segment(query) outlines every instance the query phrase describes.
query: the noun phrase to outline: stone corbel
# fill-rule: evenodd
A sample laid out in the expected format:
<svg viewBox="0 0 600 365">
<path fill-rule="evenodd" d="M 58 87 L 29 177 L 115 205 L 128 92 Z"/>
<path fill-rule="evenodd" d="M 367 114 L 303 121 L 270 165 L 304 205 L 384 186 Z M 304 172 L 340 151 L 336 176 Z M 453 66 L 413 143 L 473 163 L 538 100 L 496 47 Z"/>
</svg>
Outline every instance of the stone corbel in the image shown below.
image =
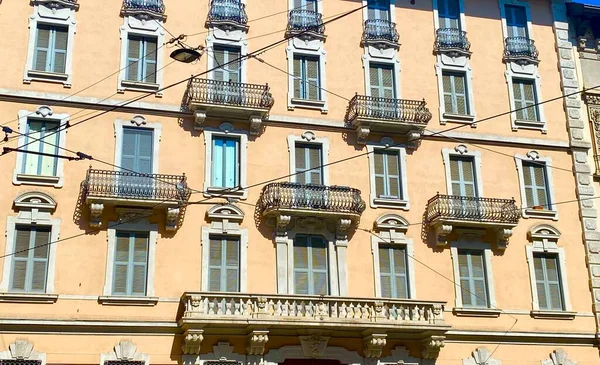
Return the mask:
<svg viewBox="0 0 600 365">
<path fill-rule="evenodd" d="M 445 336 L 436 336 L 434 335 L 422 341 L 423 348 L 422 353 L 423 358 L 428 359 L 436 359 L 438 356 L 441 348 L 445 346 Z"/>
<path fill-rule="evenodd" d="M 364 351 L 365 357 L 370 358 L 377 358 L 381 357 L 382 351 L 386 344 L 386 340 L 387 334 L 373 334 L 363 339 L 364 345 Z"/>
<path fill-rule="evenodd" d="M 347 232 L 349 227 L 351 226 L 352 222 L 350 219 L 340 219 L 337 221 L 336 234 L 336 239 L 342 241 L 347 240 Z"/>
<path fill-rule="evenodd" d="M 368 136 L 370 132 L 370 127 L 368 126 L 360 126 L 356 129 L 357 133 L 357 142 L 360 144 L 366 144 Z"/>
<path fill-rule="evenodd" d="M 202 110 L 195 110 L 194 113 L 194 129 L 199 130 L 203 128 L 204 123 L 206 120 L 207 115 L 206 111 Z"/>
<path fill-rule="evenodd" d="M 183 344 L 182 348 L 183 354 L 190 355 L 200 355 L 200 350 L 201 344 L 203 340 L 203 334 L 204 330 L 196 329 L 190 329 L 185 332 L 183 340 Z"/>
<path fill-rule="evenodd" d="M 282 237 L 287 236 L 288 227 L 291 220 L 291 216 L 287 215 L 279 214 L 276 219 L 277 219 L 276 224 L 276 234 L 278 237 Z"/>
<path fill-rule="evenodd" d="M 248 336 L 248 342 L 247 351 L 248 355 L 256 355 L 254 356 L 260 355 L 260 356 L 264 355 L 266 345 L 269 339 L 268 334 L 269 331 L 263 330 L 256 330 L 251 332 Z"/>
<path fill-rule="evenodd" d="M 179 219 L 180 213 L 180 208 L 167 208 L 166 214 L 166 218 L 165 227 L 167 231 L 173 231 L 177 230 L 178 226 Z"/>
<path fill-rule="evenodd" d="M 421 131 L 415 130 L 408 132 L 407 135 L 407 147 L 410 149 L 417 149 L 421 141 L 421 135 L 422 135 Z"/>
<path fill-rule="evenodd" d="M 453 225 L 447 225 L 439 223 L 434 226 L 434 229 L 437 242 L 437 246 L 444 246 L 448 244 L 446 237 L 451 233 L 453 229 Z"/>
<path fill-rule="evenodd" d="M 249 127 L 249 131 L 250 135 L 254 135 L 256 136 L 260 135 L 262 126 L 262 117 L 258 115 L 251 115 L 249 119 L 249 123 L 250 123 Z"/>
<path fill-rule="evenodd" d="M 94 203 L 90 204 L 90 212 L 89 223 L 90 227 L 97 228 L 101 227 L 102 223 L 102 215 L 104 208 L 104 204 L 100 203 Z"/>
<path fill-rule="evenodd" d="M 503 228 L 505 229 L 500 229 L 496 232 L 497 244 L 498 249 L 505 250 L 509 242 L 509 238 L 511 237 L 513 233 L 512 229 L 508 228 Z"/>
</svg>

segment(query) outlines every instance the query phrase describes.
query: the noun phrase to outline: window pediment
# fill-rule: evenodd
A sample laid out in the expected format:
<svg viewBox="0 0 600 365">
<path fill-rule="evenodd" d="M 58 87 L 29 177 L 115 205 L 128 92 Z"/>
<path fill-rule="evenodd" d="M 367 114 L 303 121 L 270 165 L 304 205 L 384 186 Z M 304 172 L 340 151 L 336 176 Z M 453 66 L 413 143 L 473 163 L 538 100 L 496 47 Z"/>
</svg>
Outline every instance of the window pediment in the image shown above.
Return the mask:
<svg viewBox="0 0 600 365">
<path fill-rule="evenodd" d="M 14 201 L 14 207 L 19 211 L 23 210 L 27 210 L 36 209 L 42 211 L 54 212 L 57 204 L 53 198 L 46 194 L 39 192 L 28 192 L 18 196 Z"/>
<path fill-rule="evenodd" d="M 215 205 L 208 210 L 206 214 L 209 221 L 223 221 L 225 220 L 237 222 L 242 222 L 244 216 L 244 212 L 240 208 L 235 206 L 231 204 L 219 204 Z"/>
</svg>

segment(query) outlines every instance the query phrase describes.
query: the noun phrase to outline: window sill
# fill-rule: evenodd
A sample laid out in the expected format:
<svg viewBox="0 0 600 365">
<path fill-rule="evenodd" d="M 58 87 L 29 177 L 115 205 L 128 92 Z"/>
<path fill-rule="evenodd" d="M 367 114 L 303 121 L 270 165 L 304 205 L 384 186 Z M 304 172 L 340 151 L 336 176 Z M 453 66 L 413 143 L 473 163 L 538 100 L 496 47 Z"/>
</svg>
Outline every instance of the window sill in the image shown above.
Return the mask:
<svg viewBox="0 0 600 365">
<path fill-rule="evenodd" d="M 98 302 L 103 305 L 126 306 L 155 306 L 158 301 L 158 297 L 148 297 L 142 296 L 138 297 L 132 296 L 98 296 Z"/>
<path fill-rule="evenodd" d="M 66 81 L 70 78 L 68 74 L 60 73 L 47 72 L 43 71 L 31 70 L 27 70 L 27 77 L 23 81 L 29 85 L 32 81 L 41 81 L 57 83 L 62 83 L 65 87 L 69 88 L 72 86 Z"/>
<path fill-rule="evenodd" d="M 443 113 L 441 120 L 440 119 L 440 124 L 444 125 L 449 122 L 452 123 L 470 124 L 472 129 L 473 128 L 477 128 L 477 124 L 473 124 L 475 117 L 474 115 L 453 114 L 451 113 Z"/>
<path fill-rule="evenodd" d="M 491 308 L 453 308 L 453 313 L 457 316 L 483 317 L 487 317 L 494 318 L 499 317 L 502 311 L 503 310 Z"/>
<path fill-rule="evenodd" d="M 31 293 L 14 293 L 0 293 L 0 302 L 25 303 L 33 303 L 48 304 L 52 304 L 56 302 L 58 298 L 58 294 Z"/>
<path fill-rule="evenodd" d="M 558 213 L 557 211 L 542 209 L 541 210 L 530 208 L 526 208 L 523 212 L 523 217 L 526 218 L 548 219 L 554 220 L 558 220 Z"/>
<path fill-rule="evenodd" d="M 32 175 L 26 174 L 21 174 L 17 173 L 14 178 L 14 184 L 17 185 L 23 184 L 49 186 L 60 187 L 62 186 L 61 181 L 61 177 L 55 176 Z"/>
<path fill-rule="evenodd" d="M 545 122 L 541 121 L 523 120 L 514 120 L 513 124 L 513 130 L 516 130 L 520 128 L 525 129 L 539 130 L 540 131 L 545 134 L 547 131 L 545 126 Z"/>
<path fill-rule="evenodd" d="M 204 197 L 218 197 L 229 198 L 246 199 L 246 190 L 240 187 L 232 188 L 209 187 L 205 190 Z"/>
<path fill-rule="evenodd" d="M 157 91 L 160 89 L 160 85 L 155 83 L 136 82 L 134 81 L 122 80 L 120 84 L 121 86 L 117 92 L 122 93 L 125 91 L 136 91 L 147 92 Z M 156 97 L 161 97 L 163 93 L 156 92 Z"/>
<path fill-rule="evenodd" d="M 379 198 L 371 198 L 371 208 L 391 208 L 396 209 L 409 210 L 410 206 L 410 202 L 407 200 Z"/>
<path fill-rule="evenodd" d="M 292 98 L 288 107 L 288 109 L 293 110 L 295 107 L 307 109 L 316 109 L 321 110 L 322 113 L 327 113 L 326 102 L 321 100 L 312 100 L 297 98 Z"/>
<path fill-rule="evenodd" d="M 532 310 L 530 313 L 532 318 L 541 319 L 549 319 L 568 320 L 572 320 L 575 318 L 576 312 L 570 311 L 558 311 L 536 310 Z"/>
</svg>

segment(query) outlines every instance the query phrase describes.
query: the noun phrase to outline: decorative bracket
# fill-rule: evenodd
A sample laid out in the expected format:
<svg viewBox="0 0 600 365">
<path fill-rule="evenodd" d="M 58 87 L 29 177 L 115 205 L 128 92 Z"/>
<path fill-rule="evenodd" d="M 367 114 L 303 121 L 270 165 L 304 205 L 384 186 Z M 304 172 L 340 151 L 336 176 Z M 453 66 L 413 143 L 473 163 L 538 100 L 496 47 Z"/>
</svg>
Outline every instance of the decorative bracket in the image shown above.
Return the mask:
<svg viewBox="0 0 600 365">
<path fill-rule="evenodd" d="M 94 203 L 90 204 L 90 212 L 89 223 L 90 227 L 97 228 L 101 227 L 102 225 L 102 215 L 104 208 L 104 204 L 100 203 Z"/>
<path fill-rule="evenodd" d="M 370 132 L 370 127 L 368 126 L 360 126 L 356 129 L 357 133 L 357 142 L 360 144 L 366 144 L 368 136 Z"/>
<path fill-rule="evenodd" d="M 347 238 L 347 232 L 352 223 L 352 219 L 339 219 L 337 222 L 336 236 L 337 240 L 346 240 Z"/>
<path fill-rule="evenodd" d="M 255 330 L 250 333 L 248 337 L 248 342 L 247 351 L 248 355 L 258 355 L 262 356 L 264 354 L 266 345 L 269 339 L 268 336 L 269 331 L 263 330 Z"/>
<path fill-rule="evenodd" d="M 364 345 L 364 352 L 366 357 L 371 358 L 377 358 L 381 357 L 382 351 L 386 344 L 386 340 L 387 334 L 373 334 L 363 339 Z"/>
<path fill-rule="evenodd" d="M 407 147 L 410 149 L 417 149 L 420 144 L 421 140 L 422 132 L 418 130 L 413 130 L 409 132 L 408 132 L 406 138 L 407 136 Z"/>
<path fill-rule="evenodd" d="M 187 330 L 184 335 L 183 342 L 182 350 L 184 354 L 193 355 L 200 355 L 200 350 L 201 344 L 203 340 L 203 334 L 204 330 L 196 329 L 194 330 Z"/>
<path fill-rule="evenodd" d="M 202 129 L 206 120 L 207 115 L 206 111 L 202 110 L 195 110 L 194 113 L 194 129 L 198 130 Z"/>
<path fill-rule="evenodd" d="M 256 136 L 260 135 L 261 131 L 262 121 L 262 117 L 257 115 L 251 115 L 249 119 L 250 124 L 249 129 L 249 133 L 252 135 L 256 135 Z"/>
<path fill-rule="evenodd" d="M 447 245 L 447 236 L 451 233 L 453 229 L 453 225 L 447 225 L 439 223 L 434 226 L 434 229 L 437 240 L 437 245 L 439 246 L 443 246 Z"/>
<path fill-rule="evenodd" d="M 508 245 L 509 239 L 512 235 L 513 233 L 512 229 L 508 228 L 500 228 L 496 233 L 497 243 L 497 247 L 502 250 L 506 249 L 507 245 Z"/>
<path fill-rule="evenodd" d="M 180 213 L 180 208 L 167 208 L 166 214 L 166 218 L 165 227 L 167 231 L 173 231 L 177 230 L 179 221 Z"/>
<path fill-rule="evenodd" d="M 441 348 L 445 346 L 445 336 L 430 336 L 430 337 L 422 341 L 423 348 L 422 353 L 423 358 L 428 359 L 436 359 L 438 356 Z"/>
<path fill-rule="evenodd" d="M 291 216 L 287 215 L 279 214 L 276 218 L 276 235 L 280 237 L 287 236 L 287 229 L 289 224 L 291 220 Z"/>
</svg>

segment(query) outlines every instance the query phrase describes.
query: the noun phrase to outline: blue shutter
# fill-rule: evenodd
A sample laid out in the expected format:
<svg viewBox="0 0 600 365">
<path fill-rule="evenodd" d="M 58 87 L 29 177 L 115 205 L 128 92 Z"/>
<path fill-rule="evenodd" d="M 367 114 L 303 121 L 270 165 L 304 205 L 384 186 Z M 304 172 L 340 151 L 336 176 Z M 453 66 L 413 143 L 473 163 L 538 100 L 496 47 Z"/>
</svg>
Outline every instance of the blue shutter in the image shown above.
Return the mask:
<svg viewBox="0 0 600 365">
<path fill-rule="evenodd" d="M 52 34 L 52 38 L 53 48 L 51 65 L 50 70 L 51 72 L 60 73 L 65 73 L 66 67 L 67 48 L 68 40 L 68 29 L 60 27 L 53 27 Z"/>
<path fill-rule="evenodd" d="M 49 69 L 48 63 L 49 63 L 51 57 L 49 57 L 50 50 L 51 44 L 50 46 L 51 28 L 45 25 L 39 24 L 37 30 L 35 52 L 34 56 L 33 69 L 39 71 L 48 71 Z"/>
<path fill-rule="evenodd" d="M 140 65 L 140 61 L 143 55 L 143 45 L 142 38 L 134 36 L 129 36 L 128 40 L 127 69 L 126 75 L 126 79 L 130 81 L 140 81 L 142 80 L 141 76 L 142 68 L 144 68 Z"/>
<path fill-rule="evenodd" d="M 231 188 L 239 185 L 239 172 L 240 168 L 239 159 L 239 139 L 234 138 L 214 137 L 213 139 L 212 154 L 212 187 L 216 187 Z"/>
<path fill-rule="evenodd" d="M 440 28 L 447 28 L 460 29 L 460 25 L 459 18 L 460 15 L 459 0 L 438 0 L 438 15 L 440 22 Z"/>
<path fill-rule="evenodd" d="M 527 20 L 525 8 L 521 6 L 506 5 L 505 10 L 507 27 L 508 33 L 508 37 L 527 37 Z"/>
<path fill-rule="evenodd" d="M 121 165 L 123 169 L 131 170 L 141 174 L 149 174 L 153 173 L 152 167 L 153 165 L 153 130 L 137 128 L 123 128 L 123 139 Z"/>
<path fill-rule="evenodd" d="M 143 49 L 142 53 L 143 57 L 143 81 L 147 83 L 156 83 L 157 61 L 157 40 L 154 38 L 143 38 Z"/>
<path fill-rule="evenodd" d="M 367 9 L 368 7 L 368 19 L 373 20 L 379 19 L 384 20 L 390 20 L 390 16 L 389 12 L 390 6 L 390 0 L 368 0 Z"/>
<path fill-rule="evenodd" d="M 226 139 L 225 142 L 225 149 L 224 153 L 225 159 L 225 181 L 224 187 L 231 188 L 237 186 L 238 159 L 237 152 L 238 154 L 237 141 L 232 139 Z"/>
</svg>

